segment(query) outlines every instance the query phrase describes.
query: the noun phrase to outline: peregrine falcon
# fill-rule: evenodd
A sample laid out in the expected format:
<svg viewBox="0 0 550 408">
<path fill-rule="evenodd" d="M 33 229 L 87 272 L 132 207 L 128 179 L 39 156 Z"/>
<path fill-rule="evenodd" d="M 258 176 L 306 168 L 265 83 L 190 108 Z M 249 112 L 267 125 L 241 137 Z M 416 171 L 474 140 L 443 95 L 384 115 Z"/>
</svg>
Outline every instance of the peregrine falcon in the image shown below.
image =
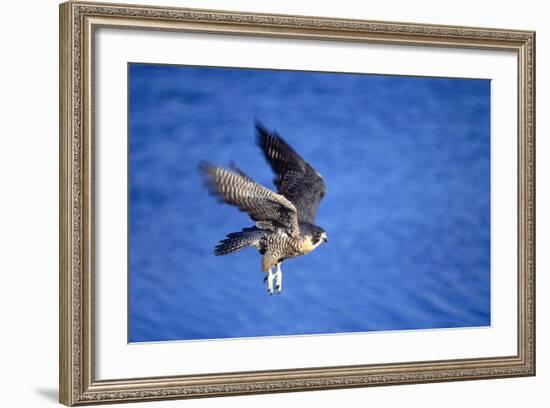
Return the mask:
<svg viewBox="0 0 550 408">
<path fill-rule="evenodd" d="M 308 163 L 274 131 L 270 131 L 256 121 L 257 142 L 275 175 L 274 182 L 277 189 L 277 193 L 256 182 L 233 164 L 229 168 L 217 167 L 203 162 L 199 167 L 205 178 L 205 186 L 223 202 L 235 206 L 241 211 L 246 212 L 256 225 L 230 234 L 215 247 L 214 254 L 219 256 L 236 252 L 250 246 L 256 248 L 262 256 L 262 271 L 268 275 L 263 279 L 267 284 L 267 290 L 270 295 L 274 293 L 274 283 L 278 294 L 282 291 L 282 276 L 281 265 L 284 260 L 310 253 L 322 243 L 327 241 L 327 235 L 324 229 L 315 224 L 315 216 L 320 203 L 326 192 L 326 186 L 320 174 Z"/>
</svg>

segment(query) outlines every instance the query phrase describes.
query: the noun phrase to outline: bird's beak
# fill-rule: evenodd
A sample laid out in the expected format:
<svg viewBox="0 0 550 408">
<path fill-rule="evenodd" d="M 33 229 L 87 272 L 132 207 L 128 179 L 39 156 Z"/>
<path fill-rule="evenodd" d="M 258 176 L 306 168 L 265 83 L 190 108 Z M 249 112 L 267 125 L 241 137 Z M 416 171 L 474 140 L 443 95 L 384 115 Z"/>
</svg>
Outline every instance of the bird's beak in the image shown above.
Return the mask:
<svg viewBox="0 0 550 408">
<path fill-rule="evenodd" d="M 323 240 L 326 244 L 328 242 L 328 238 L 327 237 L 323 237 Z"/>
</svg>

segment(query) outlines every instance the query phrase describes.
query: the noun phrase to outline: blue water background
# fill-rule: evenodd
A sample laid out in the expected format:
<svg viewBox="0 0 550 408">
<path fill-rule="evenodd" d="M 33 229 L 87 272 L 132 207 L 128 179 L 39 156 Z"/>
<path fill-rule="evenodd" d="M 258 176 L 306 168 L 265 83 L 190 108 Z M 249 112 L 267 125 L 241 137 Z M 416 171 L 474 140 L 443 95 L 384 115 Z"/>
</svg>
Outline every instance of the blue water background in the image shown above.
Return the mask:
<svg viewBox="0 0 550 408">
<path fill-rule="evenodd" d="M 431 78 L 129 64 L 129 338 L 131 342 L 482 326 L 490 325 L 490 80 Z M 273 189 L 271 171 L 255 144 L 254 117 L 276 130 L 324 176 L 328 191 L 317 215 L 317 223 L 328 232 L 329 242 L 308 255 L 283 263 L 283 294 L 269 297 L 265 290 L 258 252 L 251 248 L 229 256 L 215 257 L 211 250 L 228 233 L 252 224 L 245 214 L 217 202 L 204 188 L 196 166 L 203 159 L 223 166 L 233 161 L 257 181 Z"/>
</svg>

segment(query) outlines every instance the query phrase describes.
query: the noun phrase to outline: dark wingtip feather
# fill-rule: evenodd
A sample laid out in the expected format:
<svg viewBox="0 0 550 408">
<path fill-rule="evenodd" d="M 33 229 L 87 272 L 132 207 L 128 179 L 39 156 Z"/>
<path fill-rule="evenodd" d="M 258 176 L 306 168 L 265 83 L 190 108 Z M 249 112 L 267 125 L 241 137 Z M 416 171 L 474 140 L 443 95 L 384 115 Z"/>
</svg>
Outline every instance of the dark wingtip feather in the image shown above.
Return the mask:
<svg viewBox="0 0 550 408">
<path fill-rule="evenodd" d="M 227 254 L 225 251 L 224 245 L 224 241 L 219 241 L 221 242 L 217 244 L 213 251 L 213 254 L 216 256 L 222 256 Z"/>
<path fill-rule="evenodd" d="M 271 136 L 271 133 L 256 117 L 254 123 L 255 124 L 256 134 L 256 142 L 258 146 L 262 147 L 266 145 L 266 141 L 269 136 Z"/>
<path fill-rule="evenodd" d="M 254 123 L 255 127 L 258 132 L 264 132 L 269 133 L 269 131 L 267 129 L 258 118 L 254 118 Z"/>
<path fill-rule="evenodd" d="M 202 174 L 204 176 L 213 174 L 214 170 L 215 170 L 215 166 L 206 161 L 202 160 L 201 160 L 198 165 L 198 169 Z"/>
<path fill-rule="evenodd" d="M 255 119 L 256 139 L 257 145 L 261 147 L 265 151 L 268 146 L 277 143 L 281 143 L 285 145 L 288 145 L 284 139 L 279 135 L 275 129 L 270 130 L 266 127 L 257 119 Z"/>
<path fill-rule="evenodd" d="M 203 179 L 203 181 L 209 185 L 214 181 L 216 167 L 213 165 L 205 161 L 201 161 L 198 166 L 198 169 Z"/>
<path fill-rule="evenodd" d="M 264 152 L 267 156 L 268 152 L 267 151 L 270 146 L 277 146 L 278 148 L 282 148 L 293 154 L 298 155 L 294 150 L 277 131 L 276 129 L 270 130 L 263 125 L 258 119 L 255 119 L 256 139 L 257 144 Z"/>
<path fill-rule="evenodd" d="M 222 201 L 219 195 L 218 189 L 216 183 L 216 166 L 213 165 L 206 161 L 201 161 L 198 166 L 198 169 L 201 174 L 203 182 L 203 186 L 208 190 L 209 194 L 216 197 L 218 201 Z"/>
<path fill-rule="evenodd" d="M 279 146 L 284 146 L 287 150 L 292 151 L 292 150 L 282 138 L 275 130 L 271 131 L 265 127 L 262 123 L 255 119 L 256 138 L 256 142 L 262 151 L 267 161 L 273 166 L 271 156 L 271 152 L 274 147 Z M 277 171 L 274 167 L 273 171 Z"/>
</svg>

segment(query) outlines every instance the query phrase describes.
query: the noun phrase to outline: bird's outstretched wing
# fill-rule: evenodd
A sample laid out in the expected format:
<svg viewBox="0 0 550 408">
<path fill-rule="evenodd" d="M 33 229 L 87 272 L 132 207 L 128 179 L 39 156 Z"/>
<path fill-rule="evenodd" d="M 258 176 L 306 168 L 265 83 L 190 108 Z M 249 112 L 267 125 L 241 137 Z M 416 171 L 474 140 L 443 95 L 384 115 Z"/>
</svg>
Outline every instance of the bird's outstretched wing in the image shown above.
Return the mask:
<svg viewBox="0 0 550 408">
<path fill-rule="evenodd" d="M 278 193 L 284 196 L 294 204 L 298 213 L 298 219 L 305 222 L 314 223 L 318 207 L 326 192 L 326 186 L 320 174 L 307 162 L 275 132 L 268 131 L 260 122 L 256 121 L 257 141 L 276 176 L 274 182 L 278 189 Z"/>
<path fill-rule="evenodd" d="M 226 203 L 235 206 L 240 210 L 247 213 L 259 228 L 274 230 L 278 228 L 284 228 L 291 236 L 297 236 L 299 232 L 296 206 L 285 197 L 270 190 L 254 181 L 239 170 L 232 170 L 214 166 L 202 162 L 199 167 L 205 178 L 206 184 L 210 191 Z"/>
</svg>

